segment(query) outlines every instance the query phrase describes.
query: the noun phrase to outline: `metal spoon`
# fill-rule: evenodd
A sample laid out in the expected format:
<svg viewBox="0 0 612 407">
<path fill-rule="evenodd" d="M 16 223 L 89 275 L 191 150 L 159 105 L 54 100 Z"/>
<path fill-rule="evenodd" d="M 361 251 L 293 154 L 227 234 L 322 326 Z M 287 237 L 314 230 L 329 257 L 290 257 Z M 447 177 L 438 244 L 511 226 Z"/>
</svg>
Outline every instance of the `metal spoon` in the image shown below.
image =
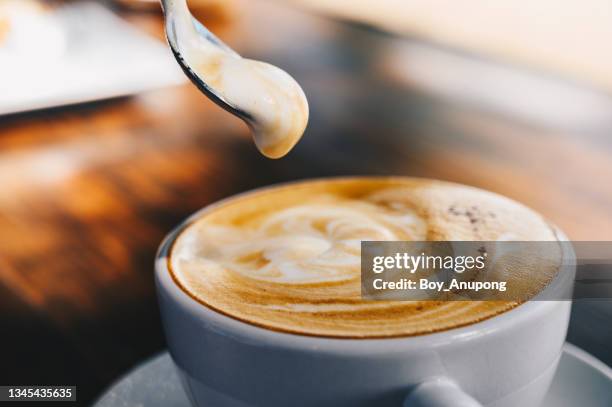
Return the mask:
<svg viewBox="0 0 612 407">
<path fill-rule="evenodd" d="M 219 106 L 236 116 L 248 122 L 252 122 L 254 119 L 250 114 L 242 110 L 225 99 L 220 92 L 206 82 L 188 63 L 181 53 L 178 24 L 192 24 L 193 30 L 193 35 L 198 37 L 197 41 L 204 41 L 215 46 L 229 55 L 239 57 L 241 56 L 218 38 L 196 19 L 191 14 L 187 5 L 187 0 L 160 0 L 165 19 L 165 30 L 167 39 L 174 56 L 179 65 L 187 76 L 205 95 Z M 182 16 L 188 16 L 189 21 L 185 21 Z M 190 27 L 180 27 L 183 29 L 190 29 Z"/>
<path fill-rule="evenodd" d="M 255 144 L 262 154 L 270 158 L 280 158 L 287 154 L 301 138 L 307 125 L 309 112 L 307 100 L 302 88 L 288 73 L 273 65 L 264 62 L 243 58 L 211 33 L 190 14 L 185 0 L 161 0 L 165 16 L 165 25 L 168 42 L 177 61 L 185 73 L 198 88 L 219 106 L 245 121 L 251 130 Z"/>
</svg>

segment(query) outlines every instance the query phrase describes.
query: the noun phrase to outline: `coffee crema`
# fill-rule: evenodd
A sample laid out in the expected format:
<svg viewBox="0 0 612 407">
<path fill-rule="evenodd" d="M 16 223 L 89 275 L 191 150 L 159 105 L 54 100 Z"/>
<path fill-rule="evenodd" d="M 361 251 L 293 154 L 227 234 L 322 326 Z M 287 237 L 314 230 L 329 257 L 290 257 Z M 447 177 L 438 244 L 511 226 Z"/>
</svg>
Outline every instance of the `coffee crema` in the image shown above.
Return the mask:
<svg viewBox="0 0 612 407">
<path fill-rule="evenodd" d="M 520 303 L 513 301 L 370 301 L 361 299 L 360 272 L 360 241 L 493 241 L 497 240 L 538 241 L 557 240 L 554 229 L 539 215 L 523 205 L 504 197 L 471 187 L 431 180 L 398 177 L 337 179 L 302 182 L 261 190 L 230 199 L 206 209 L 180 233 L 171 250 L 169 264 L 172 275 L 181 288 L 202 304 L 233 318 L 270 329 L 293 333 L 328 337 L 365 338 L 419 335 L 458 327 L 481 321 L 516 307 Z M 514 278 L 522 284 L 529 284 L 529 274 L 537 271 L 518 270 Z"/>
</svg>

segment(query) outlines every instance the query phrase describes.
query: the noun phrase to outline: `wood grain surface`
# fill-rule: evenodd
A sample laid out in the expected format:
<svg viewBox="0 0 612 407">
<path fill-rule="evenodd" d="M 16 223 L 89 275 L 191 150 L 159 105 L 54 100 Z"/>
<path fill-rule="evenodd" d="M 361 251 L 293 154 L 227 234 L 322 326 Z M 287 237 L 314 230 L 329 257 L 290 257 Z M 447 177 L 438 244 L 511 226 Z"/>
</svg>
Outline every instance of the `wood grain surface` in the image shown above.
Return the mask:
<svg viewBox="0 0 612 407">
<path fill-rule="evenodd" d="M 163 236 L 194 210 L 224 197 L 263 185 L 303 178 L 353 174 L 387 174 L 429 177 L 460 182 L 499 192 L 532 206 L 578 240 L 612 240 L 612 140 L 607 122 L 588 123 L 570 129 L 538 123 L 455 99 L 448 99 L 384 75 L 373 61 L 391 38 L 362 27 L 346 25 L 288 10 L 277 3 L 258 3 L 258 7 L 243 8 L 225 28 L 224 37 L 246 54 L 269 60 L 292 72 L 303 85 L 311 103 L 311 122 L 304 139 L 288 157 L 273 162 L 259 155 L 244 124 L 216 107 L 189 85 L 111 101 L 0 118 L 0 384 L 77 384 L 79 404 L 88 405 L 101 391 L 127 369 L 164 348 L 152 278 L 154 253 Z M 134 23 L 159 36 L 159 19 L 154 14 L 126 14 Z M 531 90 L 525 88 L 524 98 L 528 102 Z"/>
</svg>

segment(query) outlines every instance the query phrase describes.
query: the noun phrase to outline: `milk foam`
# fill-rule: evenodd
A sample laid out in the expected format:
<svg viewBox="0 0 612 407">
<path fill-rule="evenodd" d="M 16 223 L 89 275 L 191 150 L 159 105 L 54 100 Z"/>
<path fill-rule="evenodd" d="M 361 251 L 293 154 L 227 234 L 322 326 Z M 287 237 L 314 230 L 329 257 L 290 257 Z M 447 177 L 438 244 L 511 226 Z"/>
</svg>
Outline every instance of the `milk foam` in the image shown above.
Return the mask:
<svg viewBox="0 0 612 407">
<path fill-rule="evenodd" d="M 333 202 L 333 196 L 323 196 L 322 202 L 295 206 L 283 209 L 266 217 L 261 223 L 249 229 L 231 226 L 203 228 L 198 232 L 199 238 L 182 246 L 180 258 L 197 259 L 203 249 L 202 242 L 207 242 L 205 247 L 207 259 L 217 265 L 248 278 L 277 283 L 288 284 L 318 283 L 354 280 L 360 267 L 360 245 L 362 240 L 388 240 L 421 239 L 425 237 L 423 221 L 416 214 L 401 212 L 382 211 L 378 206 L 365 202 Z"/>
<path fill-rule="evenodd" d="M 204 214 L 177 239 L 171 254 L 171 268 L 178 283 L 196 298 L 211 307 L 239 319 L 269 328 L 313 335 L 352 337 L 415 335 L 472 323 L 495 315 L 518 305 L 510 302 L 433 302 L 362 301 L 360 295 L 360 241 L 423 240 L 497 240 L 513 236 L 520 240 L 554 240 L 555 236 L 548 224 L 538 215 L 517 203 L 487 192 L 453 184 L 411 179 L 365 179 L 304 183 L 262 192 L 230 202 Z M 466 212 L 471 215 L 457 215 Z"/>
<path fill-rule="evenodd" d="M 236 54 L 223 50 L 196 34 L 186 6 L 184 6 L 178 35 L 181 47 L 180 51 L 189 66 L 228 103 L 247 114 L 244 119 L 252 130 L 255 142 L 260 152 L 270 158 L 279 158 L 288 153 L 301 138 L 308 122 L 309 110 L 305 94 L 297 82 L 283 70 L 270 64 L 244 58 Z"/>
</svg>

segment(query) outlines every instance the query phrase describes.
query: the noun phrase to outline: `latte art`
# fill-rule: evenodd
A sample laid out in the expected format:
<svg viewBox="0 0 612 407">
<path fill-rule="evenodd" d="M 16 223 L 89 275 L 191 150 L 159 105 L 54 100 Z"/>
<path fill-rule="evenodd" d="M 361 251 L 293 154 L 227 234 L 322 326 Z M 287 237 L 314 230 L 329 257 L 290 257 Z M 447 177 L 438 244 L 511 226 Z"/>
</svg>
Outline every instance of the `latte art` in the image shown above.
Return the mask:
<svg viewBox="0 0 612 407">
<path fill-rule="evenodd" d="M 304 334 L 341 337 L 377 337 L 421 334 L 477 322 L 519 305 L 513 302 L 369 301 L 361 300 L 360 273 L 360 241 L 485 240 L 507 239 L 510 235 L 518 240 L 555 240 L 554 232 L 539 215 L 508 199 L 483 191 L 458 185 L 432 181 L 396 178 L 382 179 L 364 178 L 301 183 L 267 190 L 232 200 L 206 211 L 178 237 L 171 252 L 170 267 L 177 282 L 193 297 L 207 306 L 235 318 L 272 329 Z"/>
<path fill-rule="evenodd" d="M 222 268 L 251 279 L 286 284 L 298 284 L 349 281 L 359 277 L 355 272 L 360 266 L 360 245 L 362 240 L 400 240 L 425 238 L 423 234 L 419 235 L 414 231 L 422 228 L 422 221 L 414 214 L 383 212 L 375 205 L 363 202 L 333 202 L 332 196 L 320 198 L 331 201 L 296 206 L 281 210 L 269 216 L 260 224 L 249 229 L 233 226 L 203 228 L 199 237 L 201 242 L 208 242 L 196 256 L 204 255 L 209 266 Z M 190 259 L 186 256 L 186 260 L 196 260 L 197 256 Z"/>
</svg>

